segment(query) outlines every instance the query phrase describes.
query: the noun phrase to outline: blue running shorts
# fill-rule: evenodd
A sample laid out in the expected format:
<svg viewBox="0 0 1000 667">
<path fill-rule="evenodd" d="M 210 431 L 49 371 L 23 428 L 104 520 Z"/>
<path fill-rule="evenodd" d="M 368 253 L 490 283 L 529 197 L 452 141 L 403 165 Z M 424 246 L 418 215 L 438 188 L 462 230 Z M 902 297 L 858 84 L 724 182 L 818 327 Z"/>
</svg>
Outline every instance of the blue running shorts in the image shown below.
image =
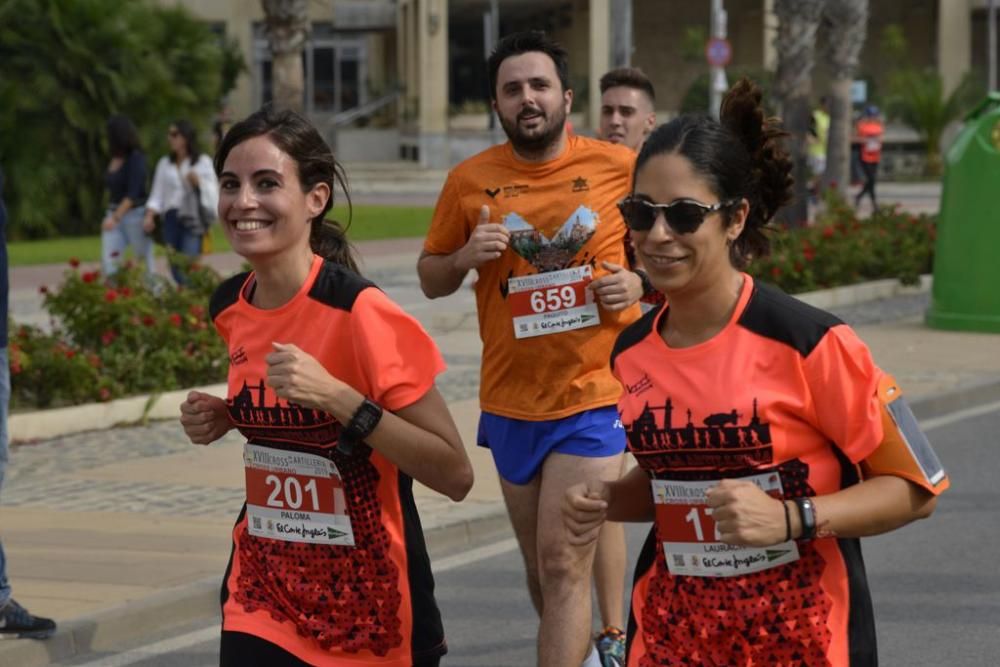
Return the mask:
<svg viewBox="0 0 1000 667">
<path fill-rule="evenodd" d="M 500 476 L 507 481 L 516 484 L 527 484 L 535 477 L 547 456 L 552 452 L 593 458 L 613 456 L 624 451 L 626 444 L 625 432 L 620 421 L 616 405 L 586 411 L 556 420 L 532 421 L 509 418 L 483 412 L 479 422 L 477 444 L 490 449 Z"/>
</svg>

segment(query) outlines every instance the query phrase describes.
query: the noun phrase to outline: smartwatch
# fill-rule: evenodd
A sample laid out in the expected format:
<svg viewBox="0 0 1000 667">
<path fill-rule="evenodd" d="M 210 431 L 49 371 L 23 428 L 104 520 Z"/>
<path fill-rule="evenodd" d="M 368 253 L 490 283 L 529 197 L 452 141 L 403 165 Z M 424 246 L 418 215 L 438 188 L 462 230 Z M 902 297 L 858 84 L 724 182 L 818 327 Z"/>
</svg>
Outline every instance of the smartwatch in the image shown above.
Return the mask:
<svg viewBox="0 0 1000 667">
<path fill-rule="evenodd" d="M 798 509 L 802 527 L 802 532 L 799 538 L 801 540 L 810 540 L 815 537 L 817 528 L 816 519 L 815 507 L 811 499 L 807 497 L 796 497 L 794 501 Z"/>
<path fill-rule="evenodd" d="M 384 413 L 382 407 L 369 399 L 365 398 L 352 417 L 349 423 L 342 430 L 339 436 L 337 447 L 341 452 L 347 455 L 352 454 L 355 445 L 369 436 L 376 427 Z"/>
</svg>

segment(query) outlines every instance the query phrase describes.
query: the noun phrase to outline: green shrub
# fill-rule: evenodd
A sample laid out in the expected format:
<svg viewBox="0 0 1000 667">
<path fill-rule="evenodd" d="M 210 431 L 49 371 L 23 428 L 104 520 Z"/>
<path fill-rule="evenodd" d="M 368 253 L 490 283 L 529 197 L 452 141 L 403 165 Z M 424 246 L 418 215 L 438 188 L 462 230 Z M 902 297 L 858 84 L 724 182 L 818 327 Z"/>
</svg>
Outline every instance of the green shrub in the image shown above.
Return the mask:
<svg viewBox="0 0 1000 667">
<path fill-rule="evenodd" d="M 54 320 L 52 334 L 30 327 L 18 327 L 11 343 L 12 406 L 26 408 L 41 408 L 171 390 L 224 381 L 227 368 L 226 348 L 210 322 L 207 307 L 210 296 L 221 280 L 216 272 L 194 263 L 189 269 L 190 286 L 176 287 L 162 276 L 148 277 L 140 266 L 128 264 L 108 281 L 98 272 L 80 272 L 74 259 L 58 290 L 43 289 L 45 307 Z"/>
<path fill-rule="evenodd" d="M 750 273 L 792 294 L 877 279 L 895 278 L 906 284 L 916 284 L 921 274 L 931 272 L 935 234 L 935 218 L 927 215 L 913 215 L 899 210 L 898 206 L 881 208 L 868 219 L 860 220 L 852 207 L 832 190 L 825 195 L 825 211 L 818 216 L 814 225 L 803 228 L 778 227 L 771 233 L 772 251 L 768 257 L 755 260 L 748 269 Z"/>
<path fill-rule="evenodd" d="M 114 113 L 128 114 L 140 132 L 150 168 L 166 149 L 166 127 L 177 118 L 188 118 L 204 131 L 244 65 L 234 41 L 217 38 L 208 25 L 181 7 L 160 7 L 147 0 L 0 0 L 0 153 L 7 178 L 6 199 L 10 213 L 11 239 L 94 233 L 98 230 L 104 202 L 104 175 L 109 157 L 105 135 L 106 120 Z"/>
</svg>

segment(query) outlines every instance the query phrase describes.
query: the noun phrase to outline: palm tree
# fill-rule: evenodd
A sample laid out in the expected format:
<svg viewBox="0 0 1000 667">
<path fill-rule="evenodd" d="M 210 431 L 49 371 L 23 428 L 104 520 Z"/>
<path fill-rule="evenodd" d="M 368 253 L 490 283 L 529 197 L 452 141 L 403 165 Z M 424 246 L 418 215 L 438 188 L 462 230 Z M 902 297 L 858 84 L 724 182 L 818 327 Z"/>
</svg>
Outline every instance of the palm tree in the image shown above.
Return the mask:
<svg viewBox="0 0 1000 667">
<path fill-rule="evenodd" d="M 795 197 L 780 217 L 791 226 L 804 226 L 808 221 L 808 190 L 809 170 L 807 160 L 807 137 L 811 112 L 811 76 L 814 65 L 814 46 L 816 34 L 825 0 L 774 0 L 774 11 L 779 20 L 779 28 L 775 44 L 778 56 L 778 63 L 775 81 L 775 89 L 785 126 L 790 134 L 790 152 L 794 162 Z"/>
<path fill-rule="evenodd" d="M 278 108 L 302 111 L 304 98 L 304 76 L 302 58 L 303 49 L 309 34 L 308 0 L 260 0 L 265 16 L 264 30 L 272 56 L 273 105 Z"/>
<path fill-rule="evenodd" d="M 983 91 L 974 74 L 968 72 L 952 93 L 946 94 L 940 73 L 930 68 L 924 69 L 907 68 L 893 73 L 890 79 L 889 109 L 893 115 L 917 132 L 926 143 L 926 175 L 939 178 L 943 169 L 941 150 L 941 139 L 949 124 L 960 119 L 982 95 Z"/>
<path fill-rule="evenodd" d="M 850 177 L 850 145 L 852 129 L 850 87 L 859 63 L 859 56 L 866 39 L 869 10 L 869 0 L 827 0 L 822 16 L 823 26 L 829 35 L 824 55 L 832 74 L 829 99 L 830 126 L 828 135 L 827 158 L 825 173 L 821 175 L 821 185 L 824 189 L 835 185 L 840 192 L 846 196 Z"/>
</svg>

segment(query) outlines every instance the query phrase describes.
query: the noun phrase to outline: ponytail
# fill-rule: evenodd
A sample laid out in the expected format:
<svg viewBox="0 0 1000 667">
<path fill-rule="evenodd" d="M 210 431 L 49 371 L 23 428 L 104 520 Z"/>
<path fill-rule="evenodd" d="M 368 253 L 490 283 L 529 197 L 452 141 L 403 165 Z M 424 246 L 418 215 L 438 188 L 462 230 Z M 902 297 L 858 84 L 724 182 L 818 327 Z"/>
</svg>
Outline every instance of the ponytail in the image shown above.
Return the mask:
<svg viewBox="0 0 1000 667">
<path fill-rule="evenodd" d="M 792 161 L 781 144 L 788 133 L 784 131 L 778 118 L 766 116 L 761 102 L 763 95 L 759 87 L 747 78 L 743 78 L 734 85 L 723 98 L 720 110 L 720 122 L 740 140 L 749 155 L 750 164 L 744 196 L 751 206 L 743 233 L 733 244 L 731 252 L 735 264 L 742 268 L 754 257 L 767 256 L 771 244 L 764 231 L 779 209 L 792 199 Z"/>
<path fill-rule="evenodd" d="M 354 248 L 347 238 L 345 230 L 337 221 L 330 219 L 324 219 L 316 218 L 312 223 L 309 241 L 313 252 L 327 260 L 343 266 L 356 273 L 360 274 Z"/>
</svg>

